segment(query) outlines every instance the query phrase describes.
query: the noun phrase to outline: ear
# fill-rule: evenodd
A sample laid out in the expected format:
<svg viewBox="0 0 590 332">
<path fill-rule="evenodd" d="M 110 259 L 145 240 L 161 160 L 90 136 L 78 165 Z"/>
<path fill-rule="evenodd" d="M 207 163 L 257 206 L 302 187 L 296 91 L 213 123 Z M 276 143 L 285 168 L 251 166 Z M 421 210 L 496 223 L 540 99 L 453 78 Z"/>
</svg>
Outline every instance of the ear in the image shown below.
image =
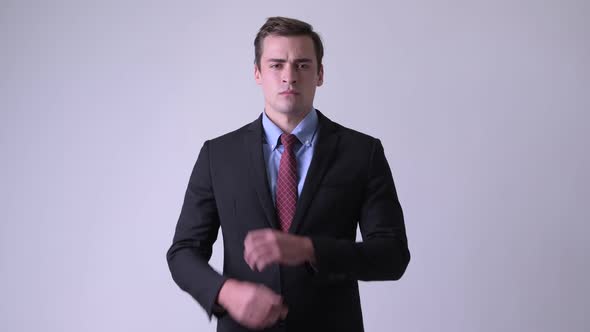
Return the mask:
<svg viewBox="0 0 590 332">
<path fill-rule="evenodd" d="M 324 71 L 323 64 L 321 64 L 319 69 L 318 76 L 318 80 L 317 87 L 322 86 L 324 78 Z"/>
<path fill-rule="evenodd" d="M 254 74 L 255 80 L 258 85 L 262 84 L 262 75 L 259 69 L 257 64 L 254 64 Z"/>
</svg>

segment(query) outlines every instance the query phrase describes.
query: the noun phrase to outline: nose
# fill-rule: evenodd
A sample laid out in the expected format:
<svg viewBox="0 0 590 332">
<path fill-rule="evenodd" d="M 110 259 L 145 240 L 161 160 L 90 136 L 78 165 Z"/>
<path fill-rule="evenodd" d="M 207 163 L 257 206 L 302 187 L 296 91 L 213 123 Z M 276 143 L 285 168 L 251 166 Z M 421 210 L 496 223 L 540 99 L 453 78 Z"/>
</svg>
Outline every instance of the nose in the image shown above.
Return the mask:
<svg viewBox="0 0 590 332">
<path fill-rule="evenodd" d="M 297 82 L 297 73 L 296 68 L 292 65 L 286 65 L 282 73 L 282 81 L 285 83 L 289 84 L 293 84 Z"/>
</svg>

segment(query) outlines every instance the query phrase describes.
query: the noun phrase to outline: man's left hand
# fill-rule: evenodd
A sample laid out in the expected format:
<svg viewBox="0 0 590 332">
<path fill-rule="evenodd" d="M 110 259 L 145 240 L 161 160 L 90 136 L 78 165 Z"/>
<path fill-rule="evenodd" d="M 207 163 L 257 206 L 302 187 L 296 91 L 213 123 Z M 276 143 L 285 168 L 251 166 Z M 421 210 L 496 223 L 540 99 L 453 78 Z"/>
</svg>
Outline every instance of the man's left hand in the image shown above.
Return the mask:
<svg viewBox="0 0 590 332">
<path fill-rule="evenodd" d="M 244 242 L 245 249 L 244 252 L 244 258 L 251 269 L 261 271 L 267 266 L 274 263 L 289 265 L 299 265 L 309 261 L 312 263 L 315 261 L 312 241 L 308 237 L 298 236 L 270 228 L 266 228 L 248 232 Z"/>
</svg>

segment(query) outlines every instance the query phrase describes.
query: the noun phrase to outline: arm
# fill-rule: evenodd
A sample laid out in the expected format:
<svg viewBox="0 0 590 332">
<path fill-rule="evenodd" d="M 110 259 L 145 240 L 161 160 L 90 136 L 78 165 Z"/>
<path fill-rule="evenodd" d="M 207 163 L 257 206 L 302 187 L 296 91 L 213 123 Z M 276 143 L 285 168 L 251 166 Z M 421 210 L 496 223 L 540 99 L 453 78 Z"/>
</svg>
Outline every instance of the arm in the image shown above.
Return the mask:
<svg viewBox="0 0 590 332">
<path fill-rule="evenodd" d="M 190 177 L 179 219 L 177 225 L 172 245 L 167 253 L 167 262 L 173 278 L 179 287 L 190 294 L 206 311 L 210 320 L 213 314 L 218 315 L 222 312 L 216 302 L 216 298 L 222 286 L 227 279 L 214 270 L 208 263 L 212 253 L 212 247 L 217 237 L 220 224 L 214 195 L 211 184 L 208 142 L 205 142 L 201 150 Z"/>
<path fill-rule="evenodd" d="M 363 242 L 359 242 L 323 237 L 311 237 L 313 245 L 315 260 L 314 266 L 320 273 L 327 273 L 336 278 L 363 280 L 399 280 L 404 273 L 410 259 L 402 210 L 397 195 L 391 172 L 380 141 L 376 139 L 373 145 L 366 188 L 359 221 Z"/>
</svg>

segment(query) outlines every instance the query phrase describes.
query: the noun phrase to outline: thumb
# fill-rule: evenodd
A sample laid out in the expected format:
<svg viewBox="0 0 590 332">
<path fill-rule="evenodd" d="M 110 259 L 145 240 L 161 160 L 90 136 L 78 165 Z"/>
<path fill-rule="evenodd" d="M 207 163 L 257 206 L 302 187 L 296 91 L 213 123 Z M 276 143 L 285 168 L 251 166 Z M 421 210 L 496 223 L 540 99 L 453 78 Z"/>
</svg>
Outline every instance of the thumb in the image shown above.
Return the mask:
<svg viewBox="0 0 590 332">
<path fill-rule="evenodd" d="M 281 305 L 283 303 L 283 299 L 282 296 L 278 295 L 276 295 L 272 297 L 272 304 L 275 305 Z"/>
</svg>

